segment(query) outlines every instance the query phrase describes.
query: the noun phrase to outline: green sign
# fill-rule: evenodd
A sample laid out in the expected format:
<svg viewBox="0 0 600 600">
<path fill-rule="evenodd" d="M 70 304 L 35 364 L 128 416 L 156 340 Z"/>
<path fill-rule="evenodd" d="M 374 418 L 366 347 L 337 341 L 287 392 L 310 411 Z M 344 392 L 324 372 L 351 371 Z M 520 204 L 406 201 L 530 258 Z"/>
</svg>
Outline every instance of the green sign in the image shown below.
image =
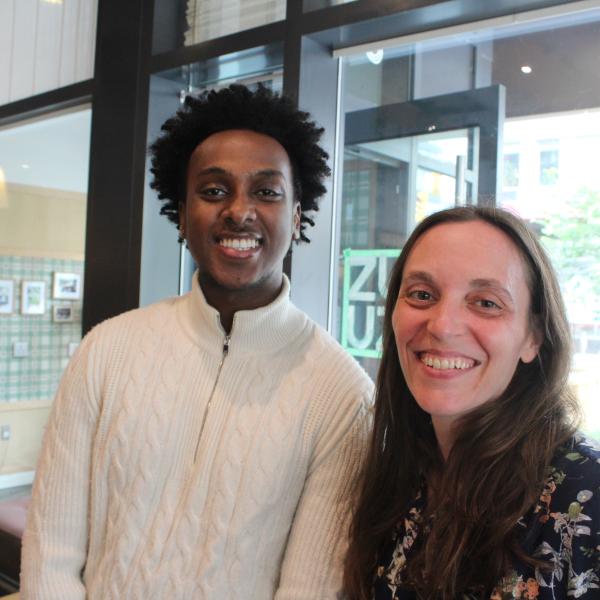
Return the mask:
<svg viewBox="0 0 600 600">
<path fill-rule="evenodd" d="M 344 249 L 343 254 L 343 279 L 342 302 L 341 345 L 354 356 L 380 358 L 382 343 L 382 326 L 389 273 L 400 252 L 400 249 L 378 249 L 360 250 Z"/>
</svg>

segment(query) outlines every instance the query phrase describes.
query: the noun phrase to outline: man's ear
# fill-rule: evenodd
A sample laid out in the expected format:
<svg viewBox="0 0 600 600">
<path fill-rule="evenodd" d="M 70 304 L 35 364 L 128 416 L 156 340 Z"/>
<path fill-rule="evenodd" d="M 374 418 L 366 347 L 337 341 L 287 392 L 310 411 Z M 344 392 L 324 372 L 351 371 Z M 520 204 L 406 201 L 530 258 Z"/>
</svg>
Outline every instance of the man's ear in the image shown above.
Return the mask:
<svg viewBox="0 0 600 600">
<path fill-rule="evenodd" d="M 185 218 L 185 205 L 183 202 L 178 202 L 179 231 L 180 238 L 185 238 L 185 227 L 186 223 Z"/>
<path fill-rule="evenodd" d="M 292 236 L 293 240 L 300 240 L 301 222 L 301 207 L 300 202 L 295 202 L 294 206 L 293 221 L 293 227 Z"/>
</svg>

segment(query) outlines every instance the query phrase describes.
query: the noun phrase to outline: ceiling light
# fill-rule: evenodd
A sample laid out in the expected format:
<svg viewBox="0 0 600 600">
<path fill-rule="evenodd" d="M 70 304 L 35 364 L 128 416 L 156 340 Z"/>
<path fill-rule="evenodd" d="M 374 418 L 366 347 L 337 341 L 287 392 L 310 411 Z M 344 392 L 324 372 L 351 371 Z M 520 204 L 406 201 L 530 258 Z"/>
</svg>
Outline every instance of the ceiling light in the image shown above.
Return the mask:
<svg viewBox="0 0 600 600">
<path fill-rule="evenodd" d="M 368 59 L 372 64 L 377 65 L 381 63 L 383 59 L 384 54 L 384 50 L 382 49 L 378 49 L 374 51 L 368 51 L 367 50 L 366 55 Z"/>
<path fill-rule="evenodd" d="M 46 3 L 51 4 L 63 4 L 63 0 L 42 0 Z"/>
<path fill-rule="evenodd" d="M 30 165 L 25 163 L 23 163 L 22 165 L 21 163 L 21 168 L 26 170 L 30 168 Z"/>
<path fill-rule="evenodd" d="M 532 73 L 532 67 L 528 65 L 523 65 L 521 68 L 521 72 L 525 74 L 529 74 Z"/>
</svg>

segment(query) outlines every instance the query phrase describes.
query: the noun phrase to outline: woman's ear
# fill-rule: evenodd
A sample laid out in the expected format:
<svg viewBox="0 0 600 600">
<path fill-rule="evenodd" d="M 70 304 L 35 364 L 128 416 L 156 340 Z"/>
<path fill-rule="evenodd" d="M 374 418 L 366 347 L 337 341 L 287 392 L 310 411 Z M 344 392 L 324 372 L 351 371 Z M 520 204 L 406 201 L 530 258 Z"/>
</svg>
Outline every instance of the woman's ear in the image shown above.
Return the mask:
<svg viewBox="0 0 600 600">
<path fill-rule="evenodd" d="M 539 350 L 543 342 L 543 337 L 538 317 L 533 317 L 529 333 L 525 341 L 521 350 L 520 358 L 523 363 L 530 363 L 537 357 Z"/>
</svg>

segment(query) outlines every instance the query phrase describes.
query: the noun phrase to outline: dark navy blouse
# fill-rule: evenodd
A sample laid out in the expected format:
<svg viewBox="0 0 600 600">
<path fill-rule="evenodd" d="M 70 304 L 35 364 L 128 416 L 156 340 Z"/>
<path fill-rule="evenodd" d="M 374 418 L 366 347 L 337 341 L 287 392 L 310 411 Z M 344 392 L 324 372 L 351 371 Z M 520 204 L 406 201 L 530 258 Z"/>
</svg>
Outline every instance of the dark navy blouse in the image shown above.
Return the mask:
<svg viewBox="0 0 600 600">
<path fill-rule="evenodd" d="M 551 571 L 543 571 L 515 561 L 513 571 L 500 581 L 491 596 L 491 600 L 560 600 L 571 598 L 585 600 L 600 599 L 600 445 L 595 441 L 577 435 L 568 448 L 561 449 L 549 470 L 539 501 L 517 523 L 519 539 L 526 540 L 526 552 L 555 565 Z M 421 529 L 421 515 L 424 509 L 424 489 L 419 494 L 405 517 L 394 532 L 387 546 L 381 550 L 374 585 L 374 600 L 411 600 L 415 598 L 414 592 L 407 588 L 403 577 L 407 561 L 410 561 L 411 548 Z M 463 599 L 480 597 L 466 592 Z"/>
</svg>

